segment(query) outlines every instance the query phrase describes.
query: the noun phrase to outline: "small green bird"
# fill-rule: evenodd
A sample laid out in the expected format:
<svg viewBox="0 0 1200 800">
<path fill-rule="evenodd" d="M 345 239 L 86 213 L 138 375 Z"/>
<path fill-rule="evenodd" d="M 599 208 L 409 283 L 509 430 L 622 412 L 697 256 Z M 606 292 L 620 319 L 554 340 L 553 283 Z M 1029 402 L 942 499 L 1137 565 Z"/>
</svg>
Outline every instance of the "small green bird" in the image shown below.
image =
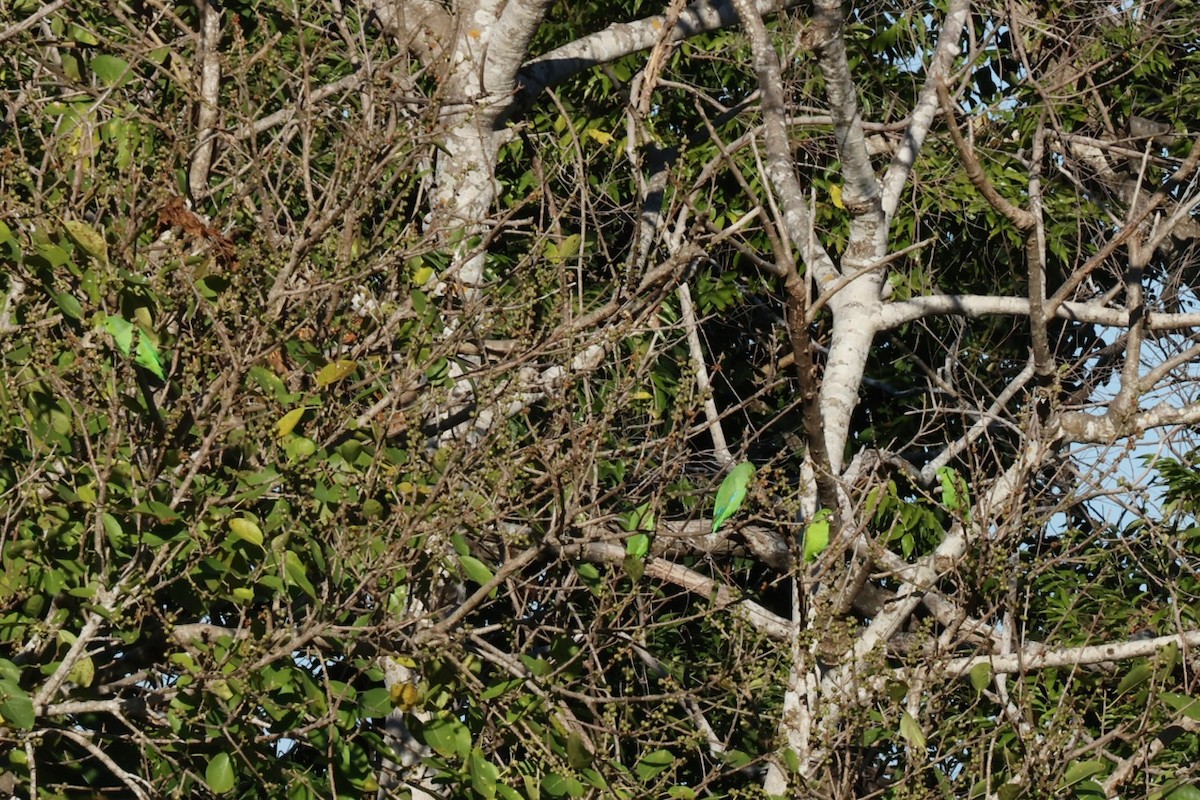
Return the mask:
<svg viewBox="0 0 1200 800">
<path fill-rule="evenodd" d="M 828 547 L 830 538 L 830 519 L 831 515 L 828 510 L 822 509 L 805 528 L 803 543 L 803 559 L 806 564 L 814 562 L 823 551 Z"/>
<path fill-rule="evenodd" d="M 732 469 L 721 484 L 717 492 L 713 517 L 713 533 L 717 532 L 721 525 L 737 512 L 746 497 L 750 481 L 754 478 L 756 470 L 754 465 L 749 462 L 743 462 Z"/>
<path fill-rule="evenodd" d="M 138 331 L 138 339 L 134 359 L 135 363 L 147 369 L 161 380 L 166 380 L 160 356 L 150 339 L 144 332 Z M 133 343 L 133 335 L 136 329 L 134 324 L 120 317 L 108 315 L 103 318 L 103 326 L 113 338 L 115 343 L 122 354 L 126 356 L 130 355 Z"/>
</svg>

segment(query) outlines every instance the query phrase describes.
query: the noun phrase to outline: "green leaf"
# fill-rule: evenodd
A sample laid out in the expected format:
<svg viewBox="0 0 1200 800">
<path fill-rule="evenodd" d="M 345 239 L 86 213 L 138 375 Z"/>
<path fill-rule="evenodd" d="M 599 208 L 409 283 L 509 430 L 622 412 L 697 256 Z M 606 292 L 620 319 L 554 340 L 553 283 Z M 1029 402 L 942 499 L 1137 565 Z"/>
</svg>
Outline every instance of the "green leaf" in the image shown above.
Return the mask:
<svg viewBox="0 0 1200 800">
<path fill-rule="evenodd" d="M 480 750 L 476 749 L 471 754 L 468 766 L 472 788 L 480 795 L 489 800 L 496 795 L 497 785 L 500 770 L 486 758 Z"/>
<path fill-rule="evenodd" d="M 1059 788 L 1065 788 L 1080 782 L 1095 775 L 1106 771 L 1107 767 L 1105 762 L 1098 760 L 1091 760 L 1089 761 L 1077 762 L 1068 767 L 1061 784 Z"/>
<path fill-rule="evenodd" d="M 130 70 L 129 63 L 118 57 L 106 54 L 101 54 L 93 57 L 90 64 L 92 72 L 105 84 L 109 86 L 116 86 L 123 82 Z"/>
<path fill-rule="evenodd" d="M 478 559 L 469 555 L 459 555 L 458 559 L 469 580 L 473 581 L 481 586 L 485 585 L 494 578 L 494 573 L 488 566 Z"/>
<path fill-rule="evenodd" d="M 971 684 L 977 693 L 981 692 L 987 687 L 991 680 L 992 672 L 990 665 L 984 661 L 973 666 L 969 674 Z"/>
<path fill-rule="evenodd" d="M 655 516 L 650 502 L 646 502 L 641 505 L 630 514 L 624 521 L 624 528 L 628 531 L 639 531 L 651 533 L 655 532 Z"/>
<path fill-rule="evenodd" d="M 572 768 L 579 770 L 587 768 L 593 763 L 594 755 L 587 747 L 582 737 L 579 733 L 572 731 L 568 734 L 567 745 L 567 752 L 568 762 Z"/>
<path fill-rule="evenodd" d="M 289 549 L 283 553 L 285 578 L 288 584 L 299 586 L 311 598 L 316 599 L 317 593 L 307 576 L 306 567 L 301 561 L 297 553 Z"/>
<path fill-rule="evenodd" d="M 743 462 L 732 469 L 723 481 L 718 490 L 714 507 L 712 532 L 717 532 L 723 523 L 739 510 L 746 497 L 749 484 L 755 474 L 755 466 L 749 462 Z"/>
<path fill-rule="evenodd" d="M 286 443 L 283 450 L 291 462 L 300 462 L 313 455 L 316 451 L 317 447 L 315 442 L 307 437 L 297 436 Z"/>
<path fill-rule="evenodd" d="M 586 784 L 592 787 L 603 790 L 607 790 L 609 786 L 607 782 L 603 776 L 593 768 L 588 767 L 580 770 L 580 776 Z"/>
<path fill-rule="evenodd" d="M 104 512 L 101 516 L 102 523 L 106 534 L 111 544 L 115 547 L 121 546 L 125 541 L 125 535 L 122 527 L 119 521 L 110 513 Z"/>
<path fill-rule="evenodd" d="M 918 722 L 906 711 L 901 713 L 900 728 L 900 734 L 908 743 L 912 747 L 916 749 L 925 749 L 927 742 L 926 738 Z"/>
<path fill-rule="evenodd" d="M 585 789 L 582 783 L 573 777 L 560 775 L 556 773 L 549 773 L 541 780 L 541 790 L 547 794 L 556 797 L 583 797 Z"/>
<path fill-rule="evenodd" d="M 426 265 L 422 265 L 415 268 L 412 275 L 412 284 L 417 287 L 423 287 L 434 275 L 434 269 L 430 266 Z"/>
<path fill-rule="evenodd" d="M 83 309 L 78 299 L 72 294 L 68 292 L 59 292 L 54 295 L 55 302 L 65 315 L 73 319 L 80 320 L 83 315 Z"/>
<path fill-rule="evenodd" d="M 643 576 L 645 571 L 645 559 L 629 554 L 623 558 L 622 565 L 623 569 L 630 579 L 635 583 L 639 582 Z"/>
<path fill-rule="evenodd" d="M 1175 789 L 1167 796 L 1167 800 L 1200 800 L 1200 788 L 1193 784 L 1180 786 Z"/>
<path fill-rule="evenodd" d="M 99 40 L 92 32 L 75 24 L 71 24 L 69 31 L 70 38 L 79 43 L 94 46 L 99 45 Z"/>
<path fill-rule="evenodd" d="M 31 699 L 15 679 L 7 678 L 0 681 L 0 716 L 3 720 L 2 725 L 14 726 L 23 730 L 32 730 L 35 722 L 35 715 Z"/>
<path fill-rule="evenodd" d="M 303 417 L 308 408 L 300 407 L 287 412 L 276 424 L 276 434 L 279 439 L 291 433 Z"/>
<path fill-rule="evenodd" d="M 440 755 L 447 757 L 458 756 L 465 759 L 471 751 L 471 741 L 470 732 L 462 722 L 455 718 L 448 716 L 432 720 L 425 724 L 422 732 L 424 742 Z"/>
<path fill-rule="evenodd" d="M 51 267 L 58 267 L 68 263 L 70 260 L 70 255 L 65 249 L 54 244 L 44 243 L 36 245 L 36 250 L 39 256 L 46 260 Z"/>
<path fill-rule="evenodd" d="M 232 762 L 227 753 L 219 753 L 210 760 L 205 772 L 205 780 L 210 790 L 215 794 L 222 794 L 227 793 L 233 789 L 235 784 L 235 775 Z"/>
<path fill-rule="evenodd" d="M 84 223 L 76 220 L 63 220 L 62 224 L 70 239 L 90 256 L 102 264 L 108 264 L 108 253 L 106 240 L 102 234 Z"/>
<path fill-rule="evenodd" d="M 1140 685 L 1151 678 L 1155 670 L 1147 663 L 1143 662 L 1135 665 L 1126 674 L 1120 682 L 1117 689 L 1118 695 L 1123 694 L 1131 689 Z"/>
<path fill-rule="evenodd" d="M 664 749 L 658 749 L 643 756 L 635 766 L 635 771 L 640 780 L 646 781 L 654 777 L 670 767 L 675 763 L 676 757 L 671 751 Z"/>
<path fill-rule="evenodd" d="M 1200 699 L 1194 698 L 1186 695 L 1168 692 L 1164 692 L 1160 696 L 1163 701 L 1177 712 L 1193 720 L 1200 722 Z"/>
<path fill-rule="evenodd" d="M 649 554 L 650 537 L 643 533 L 638 533 L 630 536 L 626 541 L 626 553 L 636 558 L 643 559 Z"/>
<path fill-rule="evenodd" d="M 393 710 L 390 690 L 386 687 L 377 687 L 363 692 L 359 695 L 359 713 L 365 718 L 384 718 Z"/>
<path fill-rule="evenodd" d="M 95 665 L 93 659 L 88 656 L 83 656 L 76 661 L 68 674 L 68 680 L 77 685 L 84 688 L 90 687 L 94 681 L 95 673 Z"/>
</svg>

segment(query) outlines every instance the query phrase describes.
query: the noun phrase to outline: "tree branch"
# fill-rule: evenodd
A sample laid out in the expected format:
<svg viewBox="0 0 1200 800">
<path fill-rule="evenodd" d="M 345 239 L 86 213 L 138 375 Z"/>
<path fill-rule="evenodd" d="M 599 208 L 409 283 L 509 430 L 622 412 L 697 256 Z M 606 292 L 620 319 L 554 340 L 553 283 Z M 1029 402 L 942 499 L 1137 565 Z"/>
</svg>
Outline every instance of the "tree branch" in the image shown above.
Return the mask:
<svg viewBox="0 0 1200 800">
<path fill-rule="evenodd" d="M 67 0 L 55 0 L 38 9 L 20 22 L 0 31 L 0 44 L 13 37 L 35 26 L 44 18 L 54 13 L 67 4 Z"/>
<path fill-rule="evenodd" d="M 152 788 L 148 782 L 124 769 L 87 737 L 70 729 L 58 729 L 56 733 L 77 743 L 83 747 L 95 758 L 99 761 L 140 800 L 149 800 L 150 795 L 145 788 Z"/>
<path fill-rule="evenodd" d="M 952 659 L 941 665 L 920 669 L 924 677 L 942 676 L 959 677 L 967 675 L 974 667 L 986 663 L 994 673 L 1013 674 L 1024 674 L 1035 670 L 1058 667 L 1072 667 L 1149 657 L 1171 644 L 1176 644 L 1183 648 L 1200 647 L 1200 630 L 1142 640 L 1114 642 L 1099 645 L 1059 648 L 1048 648 L 1043 644 L 1021 648 L 1009 654 L 966 657 Z"/>
<path fill-rule="evenodd" d="M 1110 415 L 1093 415 L 1082 412 L 1069 412 L 1062 415 L 1059 423 L 1063 437 L 1067 441 L 1075 443 L 1110 443 L 1119 438 L 1139 435 L 1150 429 L 1178 425 L 1194 425 L 1200 422 L 1200 402 L 1177 407 L 1172 406 L 1164 401 L 1149 409 L 1128 414 L 1120 418 Z"/>
<path fill-rule="evenodd" d="M 782 207 L 782 213 L 787 235 L 822 290 L 840 276 L 829 255 L 810 234 L 812 229 L 811 215 L 800 183 L 795 173 L 788 130 L 782 77 L 778 57 L 758 10 L 751 0 L 732 0 L 751 43 L 754 65 L 762 98 L 767 175 Z"/>
<path fill-rule="evenodd" d="M 889 222 L 898 207 L 900 195 L 934 119 L 938 103 L 937 89 L 948 77 L 953 60 L 960 51 L 960 41 L 970 10 L 970 0 L 951 0 L 926 76 L 922 90 L 912 114 L 910 124 L 882 182 L 883 188 L 882 208 Z"/>
<path fill-rule="evenodd" d="M 957 149 L 964 169 L 971 183 L 984 198 L 990 206 L 1007 219 L 1022 233 L 1032 232 L 1037 220 L 1032 213 L 1013 204 L 1000 194 L 988 179 L 971 147 L 964 138 L 956 119 L 954 106 L 944 83 L 938 82 L 935 89 L 952 139 Z"/>
<path fill-rule="evenodd" d="M 955 315 L 972 318 L 996 315 L 1029 316 L 1030 310 L 1028 298 L 991 295 L 926 295 L 883 305 L 880 314 L 880 329 L 890 329 L 927 316 Z M 1056 318 L 1113 327 L 1130 327 L 1132 316 L 1128 310 L 1111 308 L 1095 303 L 1066 301 L 1057 305 L 1054 311 Z M 1200 313 L 1176 314 L 1149 312 L 1145 316 L 1146 329 L 1153 331 L 1185 330 L 1200 327 Z"/>
<path fill-rule="evenodd" d="M 738 597 L 736 592 L 724 584 L 666 559 L 651 556 L 645 559 L 645 575 L 680 587 L 694 594 L 710 599 L 717 610 L 730 610 L 765 635 L 778 640 L 786 640 L 791 634 L 791 624 L 756 602 Z M 583 542 L 558 545 L 557 549 L 564 557 L 581 559 L 598 563 L 621 564 L 625 557 L 625 549 L 619 544 L 600 542 Z"/>
<path fill-rule="evenodd" d="M 628 23 L 616 23 L 600 31 L 580 38 L 528 61 L 522 69 L 520 79 L 524 85 L 525 104 L 544 89 L 559 84 L 582 71 L 601 64 L 609 63 L 630 54 L 650 48 L 660 41 L 667 22 L 667 15 L 656 15 Z M 699 0 L 683 10 L 668 36 L 668 41 L 679 41 L 701 33 L 734 25 L 738 18 L 732 0 Z M 755 10 L 763 15 L 800 5 L 800 0 L 753 0 Z"/>
<path fill-rule="evenodd" d="M 844 202 L 857 221 L 864 216 L 881 215 L 880 190 L 866 147 L 865 134 L 857 100 L 857 89 L 853 82 L 842 32 L 845 12 L 841 0 L 817 0 L 815 4 L 814 25 L 817 42 L 818 62 L 825 79 L 825 89 L 834 125 L 834 133 L 843 176 L 845 180 Z M 851 232 L 851 240 L 862 239 Z"/>
<path fill-rule="evenodd" d="M 221 74 L 220 48 L 221 32 L 221 10 L 213 4 L 212 0 L 198 0 L 197 4 L 200 15 L 200 74 L 198 82 L 197 136 L 188 178 L 188 189 L 193 200 L 201 200 L 209 195 L 208 181 L 215 145 L 214 135 L 218 125 L 220 116 L 219 98 Z"/>
</svg>

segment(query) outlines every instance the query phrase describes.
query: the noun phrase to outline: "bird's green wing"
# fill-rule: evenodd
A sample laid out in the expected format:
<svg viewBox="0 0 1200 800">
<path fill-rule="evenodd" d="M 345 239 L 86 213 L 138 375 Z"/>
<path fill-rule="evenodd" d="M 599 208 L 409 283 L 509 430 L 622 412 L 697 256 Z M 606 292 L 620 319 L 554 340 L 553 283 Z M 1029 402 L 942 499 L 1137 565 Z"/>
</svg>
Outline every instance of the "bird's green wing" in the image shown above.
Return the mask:
<svg viewBox="0 0 1200 800">
<path fill-rule="evenodd" d="M 165 380 L 165 376 L 158 351 L 145 333 L 140 332 L 134 362 L 146 368 L 161 380 Z"/>
<path fill-rule="evenodd" d="M 723 481 L 717 492 L 713 517 L 713 533 L 740 508 L 746 496 L 749 484 L 755 474 L 755 466 L 749 462 L 743 462 L 732 469 Z"/>
<path fill-rule="evenodd" d="M 138 331 L 135 324 L 119 316 L 106 315 L 103 320 L 103 327 L 113 338 L 115 345 L 123 355 L 128 356 L 133 353 L 135 363 L 145 368 L 161 380 L 166 380 L 160 355 L 150 338 L 142 331 Z M 136 331 L 138 335 L 138 342 L 134 351 L 133 338 Z"/>
</svg>

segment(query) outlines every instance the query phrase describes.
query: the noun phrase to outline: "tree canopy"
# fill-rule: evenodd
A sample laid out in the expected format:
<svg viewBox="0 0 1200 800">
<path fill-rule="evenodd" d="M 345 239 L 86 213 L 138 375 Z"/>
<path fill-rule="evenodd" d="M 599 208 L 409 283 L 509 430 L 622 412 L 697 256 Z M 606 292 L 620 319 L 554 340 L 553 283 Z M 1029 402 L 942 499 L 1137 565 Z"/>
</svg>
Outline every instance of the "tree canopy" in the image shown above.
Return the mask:
<svg viewBox="0 0 1200 800">
<path fill-rule="evenodd" d="M 1200 421 L 1200 11 L 1193 0 L 903 3 L 766 0 L 383 0 L 287 2 L 5 0 L 0 11 L 0 756 L 0 791 L 22 797 L 739 798 L 1192 798 L 1200 796 L 1200 481 L 1195 427 Z"/>
</svg>

